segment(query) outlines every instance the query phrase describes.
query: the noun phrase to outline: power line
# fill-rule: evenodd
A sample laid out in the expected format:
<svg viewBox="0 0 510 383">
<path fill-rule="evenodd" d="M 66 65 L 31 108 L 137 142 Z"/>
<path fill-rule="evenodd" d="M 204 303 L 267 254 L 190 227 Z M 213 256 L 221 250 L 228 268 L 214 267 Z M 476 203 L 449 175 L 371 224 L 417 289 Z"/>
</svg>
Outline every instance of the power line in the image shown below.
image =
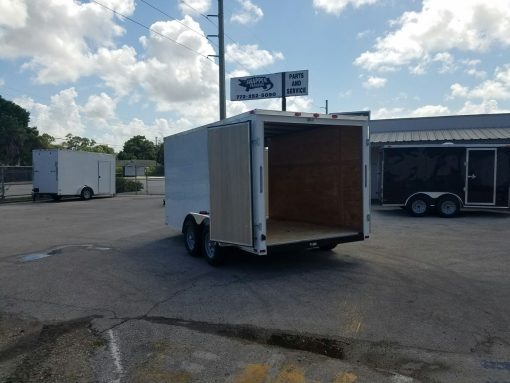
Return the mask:
<svg viewBox="0 0 510 383">
<path fill-rule="evenodd" d="M 206 39 L 210 42 L 217 47 L 218 47 L 218 45 L 209 40 L 203 33 L 192 28 L 187 25 L 176 18 L 157 7 L 151 4 L 145 0 L 140 0 L 140 1 L 162 14 L 177 22 L 186 28 L 201 36 L 201 37 Z"/>
<path fill-rule="evenodd" d="M 210 16 L 214 16 L 216 17 L 218 15 L 206 15 L 202 13 L 195 8 L 190 5 L 183 0 L 181 0 L 181 3 L 185 5 L 195 12 L 197 14 L 201 16 L 217 28 L 218 28 L 218 24 L 214 23 L 210 18 Z M 232 57 L 230 59 L 249 72 L 250 72 L 246 65 L 245 65 L 236 59 Z M 225 33 L 224 32 L 224 36 L 234 43 L 240 45 L 239 43 L 238 43 L 233 39 Z M 248 57 L 247 53 L 240 51 L 244 54 Z M 217 44 L 212 44 L 214 45 L 219 48 Z M 144 2 L 146 1 L 142 0 L 140 0 Z M 208 41 L 212 41 L 210 40 L 208 39 Z"/>
<path fill-rule="evenodd" d="M 196 13 L 204 18 L 209 22 L 215 26 L 218 27 L 208 16 L 199 11 L 195 8 L 189 4 L 187 3 L 183 0 L 180 1 L 180 2 L 185 5 L 189 8 L 193 10 Z"/>
<path fill-rule="evenodd" d="M 93 2 L 104 8 L 121 17 L 138 25 L 143 28 L 148 30 L 158 35 L 163 38 L 168 40 L 198 55 L 215 64 L 215 62 L 205 55 L 185 45 L 180 43 L 161 33 L 145 25 L 140 22 L 121 13 L 101 3 L 96 0 L 90 0 Z"/>
</svg>

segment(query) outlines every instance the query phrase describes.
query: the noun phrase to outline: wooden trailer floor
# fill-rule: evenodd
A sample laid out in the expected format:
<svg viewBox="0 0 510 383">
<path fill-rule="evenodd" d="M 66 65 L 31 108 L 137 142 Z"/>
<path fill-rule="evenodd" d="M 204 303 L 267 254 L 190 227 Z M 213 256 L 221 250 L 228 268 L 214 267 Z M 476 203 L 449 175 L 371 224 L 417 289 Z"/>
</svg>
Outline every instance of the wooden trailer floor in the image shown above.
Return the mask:
<svg viewBox="0 0 510 383">
<path fill-rule="evenodd" d="M 290 243 L 303 241 L 304 240 L 316 240 L 337 237 L 355 235 L 359 233 L 359 231 L 353 229 L 330 226 L 320 225 L 309 223 L 271 219 L 267 219 L 267 246 Z"/>
</svg>

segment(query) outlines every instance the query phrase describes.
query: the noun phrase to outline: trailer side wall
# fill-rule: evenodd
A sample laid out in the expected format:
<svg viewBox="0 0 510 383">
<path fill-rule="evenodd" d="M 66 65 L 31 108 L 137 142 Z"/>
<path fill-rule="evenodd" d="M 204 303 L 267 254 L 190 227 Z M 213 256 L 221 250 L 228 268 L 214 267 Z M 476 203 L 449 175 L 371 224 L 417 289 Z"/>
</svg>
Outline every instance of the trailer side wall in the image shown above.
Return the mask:
<svg viewBox="0 0 510 383">
<path fill-rule="evenodd" d="M 208 136 L 206 127 L 185 133 L 166 137 L 164 141 L 165 171 L 165 182 L 166 222 L 172 229 L 181 230 L 185 218 L 189 212 L 210 211 L 210 198 L 208 156 Z"/>
<path fill-rule="evenodd" d="M 454 193 L 464 200 L 465 172 L 465 148 L 461 147 L 452 148 L 432 147 L 407 147 L 403 148 L 384 148 L 382 195 L 383 204 L 404 204 L 407 198 L 416 192 L 445 192 Z"/>
</svg>

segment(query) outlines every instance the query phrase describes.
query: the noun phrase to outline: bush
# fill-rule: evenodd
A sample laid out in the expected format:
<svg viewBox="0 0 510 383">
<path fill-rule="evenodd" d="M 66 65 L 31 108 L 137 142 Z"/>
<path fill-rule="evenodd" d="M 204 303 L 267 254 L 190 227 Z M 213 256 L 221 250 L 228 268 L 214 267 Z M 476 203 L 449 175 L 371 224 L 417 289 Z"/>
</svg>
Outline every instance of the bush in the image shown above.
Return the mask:
<svg viewBox="0 0 510 383">
<path fill-rule="evenodd" d="M 116 180 L 116 193 L 131 192 L 137 192 L 143 189 L 143 185 L 141 182 L 133 180 L 126 179 L 122 177 L 117 177 Z"/>
</svg>

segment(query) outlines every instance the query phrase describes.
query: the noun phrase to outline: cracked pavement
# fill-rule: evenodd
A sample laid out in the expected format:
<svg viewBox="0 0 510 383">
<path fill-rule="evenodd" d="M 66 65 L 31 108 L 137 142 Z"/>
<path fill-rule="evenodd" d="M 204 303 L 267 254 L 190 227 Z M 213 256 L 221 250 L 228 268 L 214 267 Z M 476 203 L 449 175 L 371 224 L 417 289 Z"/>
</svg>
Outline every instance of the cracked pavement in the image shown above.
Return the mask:
<svg viewBox="0 0 510 383">
<path fill-rule="evenodd" d="M 371 239 L 366 242 L 341 245 L 331 252 L 312 251 L 261 258 L 236 252 L 222 268 L 211 268 L 205 261 L 187 256 L 180 235 L 165 228 L 161 197 L 123 196 L 87 201 L 44 202 L 0 205 L 0 382 L 92 382 L 461 382 L 510 383 L 510 269 L 508 255 L 510 214 L 506 212 L 469 212 L 454 220 L 408 217 L 404 211 L 374 208 Z"/>
</svg>

